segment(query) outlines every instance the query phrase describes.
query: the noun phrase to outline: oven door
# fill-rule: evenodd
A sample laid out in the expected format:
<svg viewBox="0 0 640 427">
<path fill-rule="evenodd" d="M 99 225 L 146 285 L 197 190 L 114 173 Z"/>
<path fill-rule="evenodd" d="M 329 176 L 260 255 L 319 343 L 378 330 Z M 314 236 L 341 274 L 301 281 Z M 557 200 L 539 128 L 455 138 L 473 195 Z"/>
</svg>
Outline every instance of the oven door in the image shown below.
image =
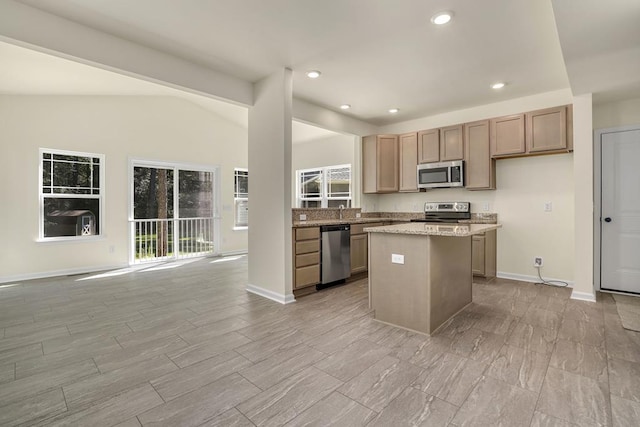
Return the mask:
<svg viewBox="0 0 640 427">
<path fill-rule="evenodd" d="M 432 164 L 434 165 L 419 165 L 417 170 L 418 188 L 426 188 L 449 187 L 451 186 L 450 181 L 450 166 Z"/>
</svg>

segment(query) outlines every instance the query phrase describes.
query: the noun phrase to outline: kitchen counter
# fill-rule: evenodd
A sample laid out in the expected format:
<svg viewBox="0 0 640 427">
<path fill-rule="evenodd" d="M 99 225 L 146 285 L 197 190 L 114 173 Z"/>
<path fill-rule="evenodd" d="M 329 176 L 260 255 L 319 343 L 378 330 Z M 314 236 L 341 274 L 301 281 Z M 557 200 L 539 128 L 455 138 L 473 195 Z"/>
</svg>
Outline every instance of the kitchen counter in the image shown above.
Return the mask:
<svg viewBox="0 0 640 427">
<path fill-rule="evenodd" d="M 500 228 L 501 224 L 453 224 L 414 222 L 413 223 L 376 227 L 364 228 L 369 238 L 369 284 L 370 306 L 374 312 L 374 319 L 385 323 L 426 334 L 432 334 L 449 319 L 472 302 L 472 236 Z"/>
<path fill-rule="evenodd" d="M 379 233 L 404 234 L 409 235 L 437 236 L 454 237 L 465 237 L 483 233 L 487 231 L 493 230 L 501 227 L 501 224 L 474 224 L 466 223 L 464 224 L 412 222 L 409 223 L 368 228 L 364 228 L 364 232 Z"/>
<path fill-rule="evenodd" d="M 369 217 L 362 218 L 336 219 L 325 219 L 302 221 L 294 221 L 292 225 L 294 228 L 307 227 L 314 227 L 326 225 L 345 224 L 377 223 L 384 222 L 404 222 L 408 221 L 395 218 Z"/>
</svg>

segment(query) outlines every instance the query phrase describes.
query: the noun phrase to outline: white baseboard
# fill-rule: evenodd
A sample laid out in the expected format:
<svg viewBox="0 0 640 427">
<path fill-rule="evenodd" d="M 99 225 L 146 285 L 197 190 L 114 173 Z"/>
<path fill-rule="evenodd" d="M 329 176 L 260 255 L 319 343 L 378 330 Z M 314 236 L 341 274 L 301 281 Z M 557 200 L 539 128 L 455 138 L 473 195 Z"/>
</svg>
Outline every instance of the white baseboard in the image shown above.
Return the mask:
<svg viewBox="0 0 640 427">
<path fill-rule="evenodd" d="M 508 279 L 535 283 L 540 281 L 539 276 L 517 274 L 515 273 L 501 272 L 497 272 L 497 277 L 502 278 Z M 573 281 L 568 281 L 570 280 L 552 278 L 544 277 L 545 280 L 552 281 L 560 281 L 568 283 L 568 287 L 573 287 Z"/>
<path fill-rule="evenodd" d="M 573 290 L 570 298 L 575 300 L 579 300 L 591 302 L 596 302 L 595 294 L 594 293 L 590 293 L 580 292 Z"/>
<path fill-rule="evenodd" d="M 287 304 L 295 302 L 295 298 L 293 294 L 281 294 L 253 285 L 249 284 L 246 289 L 247 291 L 252 293 L 272 300 L 282 304 Z"/>
<path fill-rule="evenodd" d="M 105 266 L 101 266 L 85 267 L 73 269 L 69 269 L 50 271 L 8 276 L 0 277 L 0 283 L 16 282 L 29 280 L 46 278 L 91 273 L 109 270 L 120 269 L 129 267 L 129 264 L 119 264 L 121 265 Z"/>
</svg>

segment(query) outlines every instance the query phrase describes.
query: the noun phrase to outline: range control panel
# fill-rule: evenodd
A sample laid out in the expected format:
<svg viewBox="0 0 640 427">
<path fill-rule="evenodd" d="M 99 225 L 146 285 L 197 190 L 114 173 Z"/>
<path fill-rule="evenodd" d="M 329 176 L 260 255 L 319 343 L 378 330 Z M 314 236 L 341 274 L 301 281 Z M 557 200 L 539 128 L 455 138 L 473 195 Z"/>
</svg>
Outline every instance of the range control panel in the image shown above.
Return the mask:
<svg viewBox="0 0 640 427">
<path fill-rule="evenodd" d="M 470 212 L 470 202 L 426 202 L 424 206 L 424 212 Z"/>
</svg>

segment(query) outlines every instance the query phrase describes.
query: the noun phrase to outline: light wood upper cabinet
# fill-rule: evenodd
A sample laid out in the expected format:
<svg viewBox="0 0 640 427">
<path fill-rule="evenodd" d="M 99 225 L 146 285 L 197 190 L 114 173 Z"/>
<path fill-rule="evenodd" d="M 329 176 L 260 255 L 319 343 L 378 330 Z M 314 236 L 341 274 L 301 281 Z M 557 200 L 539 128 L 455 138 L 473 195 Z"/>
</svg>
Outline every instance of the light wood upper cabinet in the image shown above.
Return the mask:
<svg viewBox="0 0 640 427">
<path fill-rule="evenodd" d="M 526 136 L 528 152 L 532 153 L 555 150 L 567 150 L 567 108 L 563 106 L 526 113 Z"/>
<path fill-rule="evenodd" d="M 488 120 L 464 124 L 465 146 L 465 187 L 470 190 L 476 190 L 495 189 L 495 159 L 491 159 L 490 146 L 490 125 Z"/>
<path fill-rule="evenodd" d="M 371 135 L 363 138 L 362 146 L 363 172 L 363 193 L 378 193 L 397 192 L 399 189 L 399 177 L 398 170 L 399 164 L 398 135 Z"/>
<path fill-rule="evenodd" d="M 500 156 L 520 154 L 524 154 L 526 150 L 525 141 L 525 114 L 519 114 L 491 119 L 490 121 L 491 143 L 491 156 Z"/>
<path fill-rule="evenodd" d="M 456 125 L 454 126 L 445 127 L 440 129 L 440 161 L 445 161 L 462 160 L 464 156 L 464 148 L 463 125 Z"/>
<path fill-rule="evenodd" d="M 417 133 L 418 143 L 418 164 L 427 163 L 440 161 L 440 129 L 432 129 L 430 130 L 421 131 Z"/>
<path fill-rule="evenodd" d="M 399 192 L 418 192 L 417 181 L 418 147 L 418 138 L 417 133 L 412 133 L 404 134 L 399 136 L 399 158 L 400 162 L 399 167 Z"/>
</svg>

